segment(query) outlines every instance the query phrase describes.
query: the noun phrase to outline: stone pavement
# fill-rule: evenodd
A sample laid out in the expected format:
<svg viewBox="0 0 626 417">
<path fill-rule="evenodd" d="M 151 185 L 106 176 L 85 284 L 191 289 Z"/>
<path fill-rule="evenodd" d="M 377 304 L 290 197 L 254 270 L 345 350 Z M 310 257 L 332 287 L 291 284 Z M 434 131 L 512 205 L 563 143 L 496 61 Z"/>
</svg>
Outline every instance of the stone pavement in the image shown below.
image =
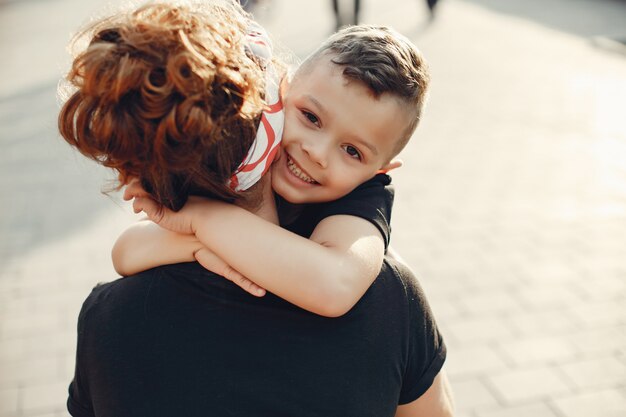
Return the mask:
<svg viewBox="0 0 626 417">
<path fill-rule="evenodd" d="M 596 35 L 626 36 L 626 2 L 614 0 L 443 0 L 435 23 L 425 28 L 426 5 L 410 0 L 364 1 L 363 21 L 392 25 L 416 42 L 431 63 L 433 78 L 431 99 L 422 126 L 402 156 L 406 166 L 394 174 L 397 192 L 392 243 L 421 277 L 449 347 L 449 371 L 460 417 L 619 417 L 626 415 L 626 160 L 626 55 L 595 48 L 590 39 Z M 65 417 L 66 386 L 72 377 L 76 319 L 80 304 L 94 284 L 114 277 L 108 252 L 117 234 L 134 219 L 116 194 L 106 197 L 98 192 L 111 176 L 70 151 L 54 131 L 58 106 L 54 94 L 60 70 L 67 61 L 63 48 L 69 33 L 105 2 L 82 2 L 78 0 L 0 1 L 0 50 L 4 59 L 0 74 L 0 195 L 2 199 L 0 222 L 0 417 Z M 259 12 L 259 18 L 284 45 L 302 56 L 328 35 L 333 25 L 329 3 L 277 0 L 270 3 L 275 13 Z"/>
</svg>

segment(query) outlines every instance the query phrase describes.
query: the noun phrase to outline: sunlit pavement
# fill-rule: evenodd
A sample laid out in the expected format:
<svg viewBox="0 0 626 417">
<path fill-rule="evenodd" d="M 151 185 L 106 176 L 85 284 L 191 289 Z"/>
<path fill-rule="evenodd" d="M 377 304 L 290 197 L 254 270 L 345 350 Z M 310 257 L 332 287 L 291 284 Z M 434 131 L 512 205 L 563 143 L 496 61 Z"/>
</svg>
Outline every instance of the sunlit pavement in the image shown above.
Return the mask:
<svg viewBox="0 0 626 417">
<path fill-rule="evenodd" d="M 626 124 L 626 55 L 615 49 L 598 47 L 597 36 L 625 38 L 626 2 L 613 0 L 443 0 L 434 23 L 427 27 L 425 2 L 402 0 L 378 1 L 363 1 L 363 22 L 393 25 L 421 48 L 431 64 L 433 79 L 430 103 L 418 132 L 402 156 L 406 165 L 393 175 L 397 187 L 392 243 L 421 278 L 449 347 L 448 371 L 453 385 L 460 417 L 619 417 L 626 415 Z M 107 198 L 99 193 L 110 176 L 69 149 L 56 134 L 56 83 L 68 60 L 64 47 L 70 32 L 105 3 L 72 0 L 24 1 L 0 1 L 0 50 L 4 59 L 0 71 L 0 214 L 0 416 L 65 416 L 66 389 L 73 371 L 76 315 L 93 284 L 115 278 L 108 255 L 116 235 L 135 218 L 116 193 Z M 326 37 L 334 26 L 329 2 L 274 1 L 257 15 L 285 48 L 302 57 Z"/>
</svg>

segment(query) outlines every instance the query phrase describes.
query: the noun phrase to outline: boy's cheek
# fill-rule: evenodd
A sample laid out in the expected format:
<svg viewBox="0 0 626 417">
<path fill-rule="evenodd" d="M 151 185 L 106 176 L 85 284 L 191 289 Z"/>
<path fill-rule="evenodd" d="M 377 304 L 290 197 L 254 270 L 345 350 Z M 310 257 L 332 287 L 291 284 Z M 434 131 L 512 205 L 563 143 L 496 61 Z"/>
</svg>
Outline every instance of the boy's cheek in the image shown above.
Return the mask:
<svg viewBox="0 0 626 417">
<path fill-rule="evenodd" d="M 284 145 L 284 142 L 281 142 L 280 146 L 277 148 L 276 153 L 273 160 L 272 165 L 272 166 L 276 164 L 281 158 L 283 153 L 282 149 Z"/>
</svg>

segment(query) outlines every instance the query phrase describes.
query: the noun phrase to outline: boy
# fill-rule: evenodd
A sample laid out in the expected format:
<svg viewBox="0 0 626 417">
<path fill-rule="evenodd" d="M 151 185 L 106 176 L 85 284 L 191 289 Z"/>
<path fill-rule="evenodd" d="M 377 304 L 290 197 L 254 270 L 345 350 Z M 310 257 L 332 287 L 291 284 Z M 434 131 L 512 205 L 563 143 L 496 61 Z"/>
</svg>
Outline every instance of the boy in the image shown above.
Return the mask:
<svg viewBox="0 0 626 417">
<path fill-rule="evenodd" d="M 184 234 L 195 233 L 201 244 L 189 238 L 169 234 L 146 223 L 130 228 L 118 241 L 114 249 L 114 263 L 118 272 L 125 275 L 167 263 L 197 260 L 209 269 L 234 281 L 257 296 L 264 293 L 260 286 L 305 309 L 329 317 L 344 315 L 358 301 L 378 274 L 389 239 L 389 226 L 393 192 L 388 186 L 390 179 L 384 173 L 401 165 L 394 157 L 402 150 L 414 131 L 421 115 L 429 79 L 426 66 L 419 52 L 407 39 L 387 27 L 357 26 L 345 29 L 330 37 L 297 70 L 283 93 L 285 122 L 280 155 L 271 170 L 273 190 L 286 202 L 297 205 L 317 203 L 303 207 L 298 206 L 296 218 L 282 221 L 283 225 L 310 239 L 305 239 L 260 219 L 238 207 L 221 202 L 192 200 L 178 213 L 160 208 L 136 187 L 129 187 L 126 198 L 136 197 L 134 207 L 165 228 Z M 250 232 L 243 238 L 228 235 L 234 225 Z M 286 278 L 298 276 L 298 282 Z"/>
</svg>

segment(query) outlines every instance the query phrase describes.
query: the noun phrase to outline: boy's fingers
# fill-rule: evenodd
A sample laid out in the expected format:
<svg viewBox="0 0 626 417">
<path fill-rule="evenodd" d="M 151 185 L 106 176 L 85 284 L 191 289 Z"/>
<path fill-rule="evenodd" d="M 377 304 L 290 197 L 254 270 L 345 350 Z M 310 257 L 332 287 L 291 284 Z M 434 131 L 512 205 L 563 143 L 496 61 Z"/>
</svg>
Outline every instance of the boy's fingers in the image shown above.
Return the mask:
<svg viewBox="0 0 626 417">
<path fill-rule="evenodd" d="M 123 199 L 124 201 L 128 201 L 132 199 L 134 196 L 131 191 L 127 188 L 125 188 L 123 194 Z"/>
<path fill-rule="evenodd" d="M 142 211 L 143 211 L 144 204 L 143 199 L 138 197 L 133 200 L 133 210 L 135 213 L 139 213 Z"/>
<path fill-rule="evenodd" d="M 140 198 L 137 198 L 133 200 L 133 209 L 134 213 L 140 213 L 142 210 L 142 203 Z"/>
<path fill-rule="evenodd" d="M 266 291 L 231 267 L 219 257 L 207 249 L 206 248 L 199 251 L 195 254 L 196 260 L 206 269 L 220 275 L 234 283 L 244 290 L 255 296 L 261 297 L 265 295 Z"/>
<path fill-rule="evenodd" d="M 129 182 L 127 186 L 124 188 L 123 199 L 127 201 L 137 197 L 148 197 L 149 195 L 143 188 L 140 183 L 139 179 L 134 179 Z"/>
<path fill-rule="evenodd" d="M 260 297 L 265 295 L 265 290 L 257 285 L 256 284 L 239 273 L 235 271 L 235 275 L 230 277 L 234 279 L 229 279 L 246 291 L 255 296 Z"/>
<path fill-rule="evenodd" d="M 224 263 L 224 267 L 222 275 L 223 276 L 237 285 L 241 288 L 253 295 L 260 297 L 265 295 L 265 290 L 257 285 L 253 282 L 228 265 Z"/>
<path fill-rule="evenodd" d="M 160 210 L 158 204 L 153 200 L 149 198 L 141 197 L 135 197 L 133 203 L 133 209 L 136 214 L 142 211 L 146 214 L 151 221 L 158 223 L 162 220 L 163 214 L 162 210 Z"/>
</svg>

